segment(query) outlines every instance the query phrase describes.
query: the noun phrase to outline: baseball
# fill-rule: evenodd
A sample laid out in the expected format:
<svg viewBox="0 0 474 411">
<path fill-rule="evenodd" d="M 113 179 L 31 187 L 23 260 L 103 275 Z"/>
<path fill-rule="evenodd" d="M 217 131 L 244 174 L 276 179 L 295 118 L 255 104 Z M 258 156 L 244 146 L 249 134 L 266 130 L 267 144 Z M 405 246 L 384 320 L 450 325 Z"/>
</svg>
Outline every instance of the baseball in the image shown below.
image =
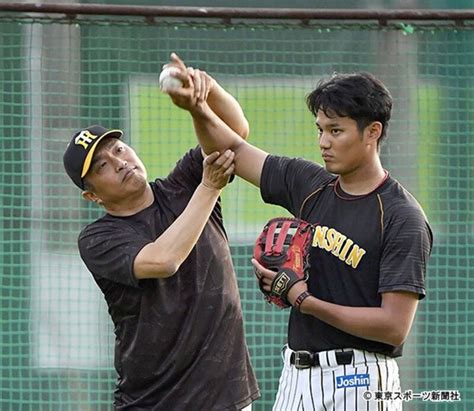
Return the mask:
<svg viewBox="0 0 474 411">
<path fill-rule="evenodd" d="M 159 85 L 161 90 L 165 92 L 169 90 L 182 87 L 183 85 L 182 81 L 176 78 L 171 76 L 171 73 L 178 73 L 179 69 L 175 67 L 165 67 L 161 72 L 159 78 Z"/>
</svg>

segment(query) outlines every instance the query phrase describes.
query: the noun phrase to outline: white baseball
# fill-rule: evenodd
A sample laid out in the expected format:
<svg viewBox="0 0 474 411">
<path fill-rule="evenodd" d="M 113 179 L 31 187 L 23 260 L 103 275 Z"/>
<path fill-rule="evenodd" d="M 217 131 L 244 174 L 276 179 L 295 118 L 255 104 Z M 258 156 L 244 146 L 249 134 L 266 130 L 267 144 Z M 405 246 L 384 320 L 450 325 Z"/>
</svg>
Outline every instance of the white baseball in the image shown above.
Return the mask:
<svg viewBox="0 0 474 411">
<path fill-rule="evenodd" d="M 179 69 L 175 67 L 165 67 L 161 72 L 159 78 L 159 85 L 161 90 L 166 92 L 166 91 L 182 87 L 183 85 L 182 81 L 177 78 L 171 76 L 171 73 L 178 73 Z"/>
</svg>

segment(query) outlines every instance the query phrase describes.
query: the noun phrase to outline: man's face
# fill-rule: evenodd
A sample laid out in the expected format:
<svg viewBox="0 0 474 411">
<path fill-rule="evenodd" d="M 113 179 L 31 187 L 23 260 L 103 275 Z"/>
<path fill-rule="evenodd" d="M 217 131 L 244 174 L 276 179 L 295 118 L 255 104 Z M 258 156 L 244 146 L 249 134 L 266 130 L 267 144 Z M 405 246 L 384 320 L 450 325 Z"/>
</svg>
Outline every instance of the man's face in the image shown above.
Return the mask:
<svg viewBox="0 0 474 411">
<path fill-rule="evenodd" d="M 145 167 L 140 159 L 132 148 L 119 139 L 113 138 L 106 138 L 99 143 L 93 158 L 90 169 L 86 176 L 86 181 L 93 187 L 92 191 L 104 204 L 111 203 L 115 204 L 127 199 L 129 195 L 139 194 L 147 184 L 147 175 Z"/>
<path fill-rule="evenodd" d="M 319 133 L 319 144 L 321 152 L 326 168 L 329 172 L 343 176 L 353 172 L 367 164 L 367 160 L 371 152 L 366 140 L 366 131 L 361 132 L 358 128 L 356 121 L 348 117 L 340 117 L 334 114 L 329 117 L 320 109 L 317 113 L 316 123 Z"/>
</svg>

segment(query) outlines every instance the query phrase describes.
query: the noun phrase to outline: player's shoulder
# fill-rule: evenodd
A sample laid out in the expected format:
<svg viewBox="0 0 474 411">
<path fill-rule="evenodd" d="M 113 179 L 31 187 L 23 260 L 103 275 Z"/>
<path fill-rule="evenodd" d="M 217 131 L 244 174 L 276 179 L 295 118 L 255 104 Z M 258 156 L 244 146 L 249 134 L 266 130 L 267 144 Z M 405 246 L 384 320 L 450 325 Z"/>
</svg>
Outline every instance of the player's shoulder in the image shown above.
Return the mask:
<svg viewBox="0 0 474 411">
<path fill-rule="evenodd" d="M 300 157 L 290 157 L 274 155 L 268 155 L 265 161 L 264 170 L 266 167 L 266 171 L 271 173 L 275 170 L 285 170 L 286 173 L 296 177 L 305 179 L 308 182 L 316 180 L 318 184 L 323 185 L 337 178 L 335 175 L 329 172 L 321 165 L 313 161 Z"/>
<path fill-rule="evenodd" d="M 88 224 L 82 228 L 79 234 L 78 239 L 79 242 L 93 237 L 106 236 L 111 235 L 118 230 L 122 230 L 126 229 L 130 226 L 125 219 L 115 217 L 109 214 L 104 215 L 93 222 Z"/>
<path fill-rule="evenodd" d="M 395 216 L 399 218 L 427 220 L 426 215 L 422 207 L 417 200 L 402 184 L 392 177 L 389 177 L 384 185 L 379 192 L 380 198 L 384 212 L 388 216 Z"/>
</svg>

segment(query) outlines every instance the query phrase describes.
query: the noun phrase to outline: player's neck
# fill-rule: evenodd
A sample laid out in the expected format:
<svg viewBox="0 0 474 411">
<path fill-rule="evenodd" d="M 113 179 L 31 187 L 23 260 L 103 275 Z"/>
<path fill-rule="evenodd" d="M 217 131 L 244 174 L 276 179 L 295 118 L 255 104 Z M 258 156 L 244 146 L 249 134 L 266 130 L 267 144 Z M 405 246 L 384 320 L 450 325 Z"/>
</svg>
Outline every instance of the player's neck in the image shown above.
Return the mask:
<svg viewBox="0 0 474 411">
<path fill-rule="evenodd" d="M 134 215 L 148 207 L 154 202 L 154 197 L 153 192 L 149 184 L 147 184 L 145 190 L 141 194 L 134 197 L 130 196 L 117 203 L 104 204 L 104 207 L 108 214 L 119 217 L 124 217 Z"/>
<path fill-rule="evenodd" d="M 354 170 L 349 173 L 339 176 L 338 183 L 340 187 L 345 193 L 356 196 L 364 195 L 369 193 L 378 188 L 387 177 L 387 173 L 383 168 L 379 160 L 365 167 Z"/>
</svg>

